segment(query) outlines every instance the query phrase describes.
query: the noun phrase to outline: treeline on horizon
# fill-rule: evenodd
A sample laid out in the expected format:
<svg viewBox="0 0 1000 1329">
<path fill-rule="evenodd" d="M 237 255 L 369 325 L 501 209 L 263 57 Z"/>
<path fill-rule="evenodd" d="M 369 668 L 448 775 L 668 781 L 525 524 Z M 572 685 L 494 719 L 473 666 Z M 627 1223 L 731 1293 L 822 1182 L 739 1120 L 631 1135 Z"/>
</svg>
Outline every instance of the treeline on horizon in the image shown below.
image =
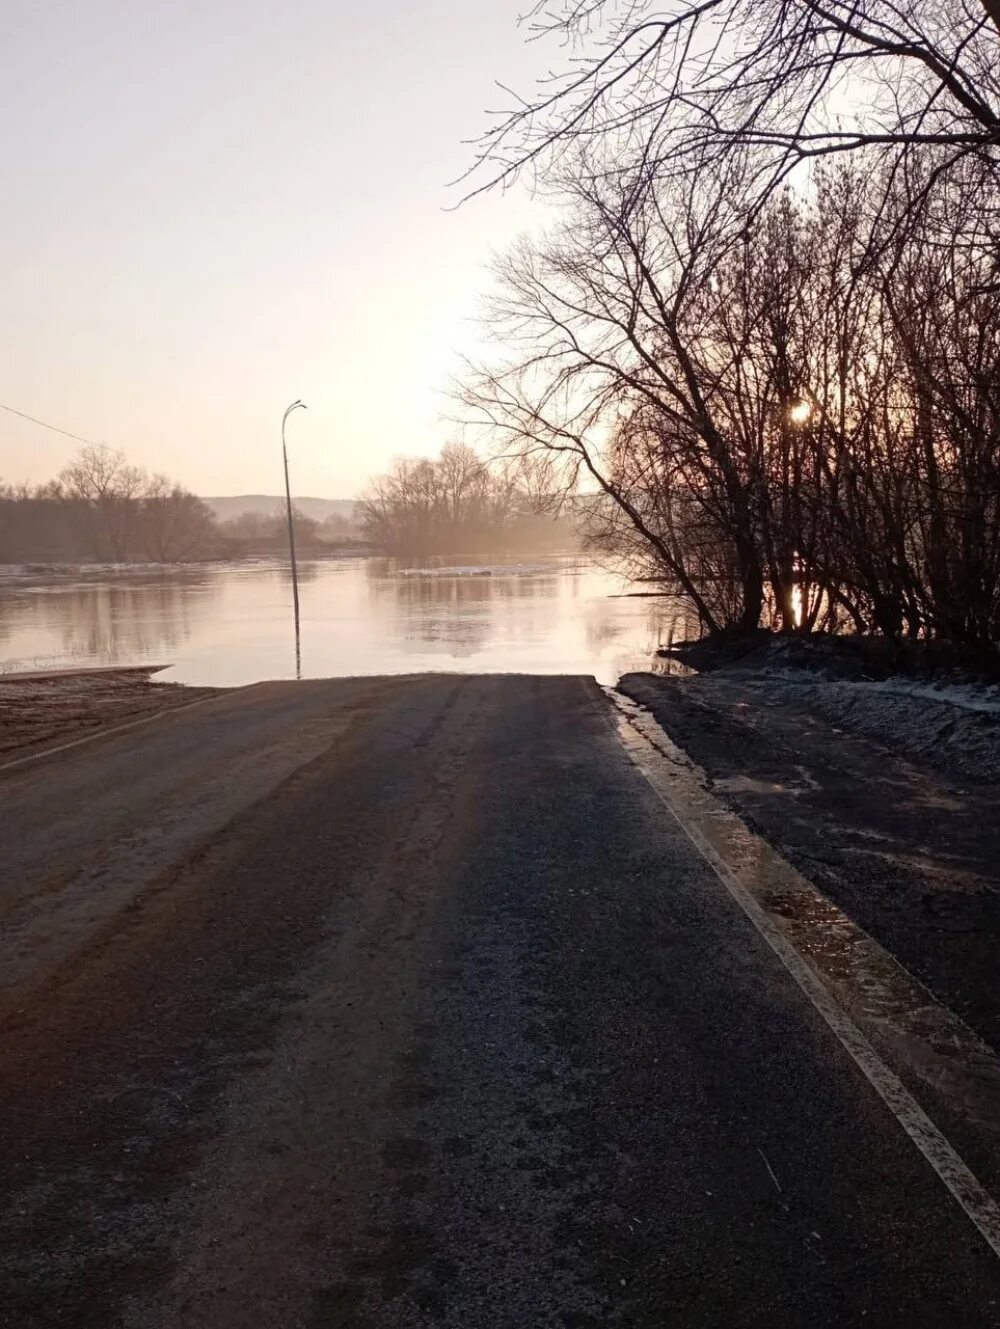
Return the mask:
<svg viewBox="0 0 1000 1329">
<path fill-rule="evenodd" d="M 287 519 L 283 502 L 271 514 L 249 511 L 219 522 L 207 502 L 164 475 L 151 475 L 111 449 L 87 445 L 49 483 L 33 487 L 0 485 L 0 563 L 129 562 L 169 563 L 287 552 Z M 297 551 L 317 556 L 347 546 L 408 555 L 520 552 L 562 549 L 575 540 L 576 523 L 538 512 L 526 490 L 524 466 L 508 472 L 485 464 L 467 446 L 448 445 L 437 459 L 399 458 L 387 474 L 373 479 L 353 521 L 333 513 L 320 522 L 294 508 Z"/>
<path fill-rule="evenodd" d="M 50 482 L 37 486 L 0 484 L 0 563 L 49 563 L 91 561 L 101 563 L 155 562 L 173 563 L 211 558 L 235 558 L 251 553 L 283 552 L 287 547 L 287 518 L 282 504 L 270 515 L 249 512 L 219 523 L 208 504 L 181 485 L 162 475 L 153 475 L 130 463 L 119 451 L 87 445 Z M 325 548 L 359 539 L 356 526 L 335 514 L 318 523 L 295 508 L 294 517 L 297 543 L 304 552 L 322 552 Z"/>
<path fill-rule="evenodd" d="M 1000 641 L 1000 32 L 987 4 L 874 0 L 730 0 L 579 6 L 565 0 L 536 19 L 577 56 L 538 99 L 523 99 L 482 142 L 480 187 L 500 187 L 528 165 L 559 204 L 560 222 L 542 238 L 521 241 L 500 263 L 487 317 L 499 352 L 470 373 L 459 391 L 467 423 L 481 427 L 499 453 L 548 467 L 547 493 L 573 492 L 582 480 L 602 496 L 589 505 L 588 539 L 689 604 L 706 631 L 847 631 L 984 646 Z"/>
<path fill-rule="evenodd" d="M 528 482 L 530 471 L 523 463 L 512 466 L 485 463 L 473 449 L 459 442 L 445 445 L 436 459 L 397 457 L 389 471 L 372 479 L 358 503 L 358 516 L 363 532 L 373 545 L 391 554 L 419 555 L 542 552 L 566 548 L 579 542 L 578 524 L 572 517 L 554 513 L 538 502 Z"/>
</svg>

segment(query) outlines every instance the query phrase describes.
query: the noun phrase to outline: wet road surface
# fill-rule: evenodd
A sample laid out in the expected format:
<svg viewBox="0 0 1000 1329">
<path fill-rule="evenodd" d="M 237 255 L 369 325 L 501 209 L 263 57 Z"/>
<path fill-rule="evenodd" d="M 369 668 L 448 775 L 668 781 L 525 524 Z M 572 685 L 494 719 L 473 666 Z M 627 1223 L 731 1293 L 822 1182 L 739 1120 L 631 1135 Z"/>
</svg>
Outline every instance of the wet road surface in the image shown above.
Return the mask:
<svg viewBox="0 0 1000 1329">
<path fill-rule="evenodd" d="M 2 772 L 0 1136 L 0 1325 L 194 1329 L 461 1326 L 984 1326 L 1000 1323 L 1000 1266 L 993 1253 L 631 763 L 596 685 L 580 678 L 433 677 L 256 686 L 20 770 Z"/>
</svg>

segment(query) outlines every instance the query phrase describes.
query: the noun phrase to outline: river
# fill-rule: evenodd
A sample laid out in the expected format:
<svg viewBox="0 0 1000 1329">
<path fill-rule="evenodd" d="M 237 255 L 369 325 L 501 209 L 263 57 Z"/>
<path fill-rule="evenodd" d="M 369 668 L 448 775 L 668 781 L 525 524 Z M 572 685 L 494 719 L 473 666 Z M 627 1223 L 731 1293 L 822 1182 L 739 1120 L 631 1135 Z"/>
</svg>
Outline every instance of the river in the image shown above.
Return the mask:
<svg viewBox="0 0 1000 1329">
<path fill-rule="evenodd" d="M 628 669 L 651 667 L 657 645 L 685 635 L 673 601 L 625 595 L 635 589 L 623 578 L 580 557 L 567 555 L 514 563 L 468 564 L 461 560 L 408 561 L 363 557 L 307 561 L 301 565 L 301 672 L 304 677 L 392 674 L 431 671 L 590 674 L 609 685 Z M 170 666 L 159 678 L 188 684 L 230 686 L 296 675 L 290 571 L 274 559 L 231 563 L 104 569 L 0 568 L 0 669 L 6 671 L 155 663 Z"/>
</svg>

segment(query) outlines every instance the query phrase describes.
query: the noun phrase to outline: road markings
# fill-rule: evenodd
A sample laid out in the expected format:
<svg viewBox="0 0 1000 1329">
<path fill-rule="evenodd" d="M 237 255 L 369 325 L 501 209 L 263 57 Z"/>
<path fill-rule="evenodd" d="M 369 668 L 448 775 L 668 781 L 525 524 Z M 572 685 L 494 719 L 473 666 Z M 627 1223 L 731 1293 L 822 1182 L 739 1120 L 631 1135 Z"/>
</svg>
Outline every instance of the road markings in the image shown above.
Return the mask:
<svg viewBox="0 0 1000 1329">
<path fill-rule="evenodd" d="M 658 724 L 633 703 L 611 693 L 618 716 L 618 735 L 631 759 L 685 835 L 790 974 L 992 1250 L 1000 1258 L 1000 1207 L 911 1093 L 837 1001 L 818 974 L 749 891 L 675 798 L 672 788 L 679 768 L 692 767 Z M 635 723 L 641 715 L 642 727 Z"/>
</svg>

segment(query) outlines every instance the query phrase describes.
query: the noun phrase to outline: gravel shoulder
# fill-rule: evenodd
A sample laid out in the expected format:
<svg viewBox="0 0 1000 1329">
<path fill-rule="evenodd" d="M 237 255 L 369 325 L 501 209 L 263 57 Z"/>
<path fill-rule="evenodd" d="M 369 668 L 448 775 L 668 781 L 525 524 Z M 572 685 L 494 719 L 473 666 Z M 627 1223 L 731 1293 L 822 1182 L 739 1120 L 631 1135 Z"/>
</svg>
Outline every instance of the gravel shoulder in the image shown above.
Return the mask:
<svg viewBox="0 0 1000 1329">
<path fill-rule="evenodd" d="M 809 671 L 728 669 L 684 678 L 631 674 L 620 680 L 620 691 L 645 707 L 704 773 L 706 786 L 774 846 L 987 1041 L 1000 1050 L 1000 991 L 996 982 L 996 957 L 1000 948 L 1000 713 L 993 688 L 936 689 L 900 681 L 865 682 L 824 679 Z"/>
<path fill-rule="evenodd" d="M 0 675 L 0 765 L 118 725 L 151 716 L 217 693 L 218 689 L 185 687 L 180 685 L 154 682 L 153 677 L 163 666 L 42 673 Z"/>
</svg>

